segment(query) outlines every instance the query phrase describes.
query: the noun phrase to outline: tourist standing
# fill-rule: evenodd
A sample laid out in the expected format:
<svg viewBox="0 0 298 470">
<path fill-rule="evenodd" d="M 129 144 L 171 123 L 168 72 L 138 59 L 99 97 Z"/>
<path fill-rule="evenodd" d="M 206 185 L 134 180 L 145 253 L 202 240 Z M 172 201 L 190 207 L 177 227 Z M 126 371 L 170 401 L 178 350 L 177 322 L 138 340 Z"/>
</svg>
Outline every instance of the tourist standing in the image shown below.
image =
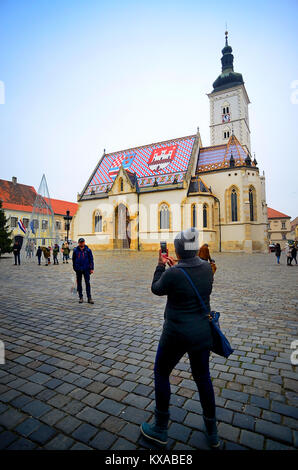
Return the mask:
<svg viewBox="0 0 298 470">
<path fill-rule="evenodd" d="M 50 263 L 50 247 L 43 247 L 43 251 L 45 260 L 46 261 L 45 265 L 48 266 Z"/>
<path fill-rule="evenodd" d="M 37 258 L 38 256 L 38 265 L 42 265 L 41 264 L 42 250 L 40 246 L 39 245 L 36 253 Z"/>
<path fill-rule="evenodd" d="M 19 242 L 17 241 L 16 240 L 13 246 L 13 254 L 14 252 L 15 263 L 13 264 L 18 265 L 16 264 L 20 265 L 20 252 L 21 248 Z"/>
<path fill-rule="evenodd" d="M 53 257 L 54 265 L 57 264 L 59 264 L 58 259 L 59 248 L 58 244 L 55 244 L 53 250 Z"/>
<path fill-rule="evenodd" d="M 62 247 L 63 257 L 63 263 L 69 264 L 68 263 L 69 256 L 70 252 L 70 249 L 68 243 L 64 243 Z"/>
<path fill-rule="evenodd" d="M 281 248 L 279 243 L 276 243 L 275 248 L 275 255 L 277 259 L 277 264 L 280 264 Z"/>
<path fill-rule="evenodd" d="M 296 266 L 297 264 L 297 248 L 295 244 L 294 244 L 291 251 L 292 260 L 295 260 Z"/>
<path fill-rule="evenodd" d="M 211 258 L 208 245 L 207 243 L 206 243 L 202 245 L 202 246 L 199 250 L 198 256 L 202 259 L 206 261 L 212 261 Z"/>
<path fill-rule="evenodd" d="M 292 260 L 292 250 L 290 245 L 288 245 L 286 249 L 287 259 L 287 265 L 291 266 Z"/>
<path fill-rule="evenodd" d="M 203 306 L 199 304 L 197 296 L 186 276 L 179 268 L 184 268 L 192 279 L 208 309 L 210 308 L 210 295 L 212 290 L 213 276 L 210 264 L 198 257 L 198 231 L 194 227 L 178 234 L 175 238 L 174 243 L 178 264 L 170 256 L 159 254 L 158 266 L 155 271 L 151 288 L 152 292 L 157 296 L 167 295 L 167 302 L 165 310 L 165 320 L 157 351 L 154 368 L 155 388 L 155 420 L 153 424 L 142 423 L 141 432 L 148 439 L 163 445 L 167 444 L 167 430 L 169 418 L 170 387 L 169 378 L 172 371 L 186 352 L 189 356 L 192 374 L 198 388 L 202 407 L 207 439 L 210 447 L 219 447 L 219 441 L 217 433 L 215 401 L 214 392 L 209 370 L 209 359 L 212 342 L 211 330 L 208 316 L 205 312 Z M 172 267 L 165 269 L 167 263 Z M 193 247 L 188 249 L 190 242 Z"/>
<path fill-rule="evenodd" d="M 78 240 L 78 245 L 73 251 L 72 262 L 73 260 L 73 268 L 76 273 L 77 281 L 77 288 L 79 296 L 79 303 L 83 303 L 82 281 L 82 277 L 84 276 L 86 287 L 86 291 L 89 304 L 95 304 L 91 297 L 90 274 L 94 273 L 94 263 L 92 251 L 88 247 L 85 243 L 84 237 Z"/>
</svg>

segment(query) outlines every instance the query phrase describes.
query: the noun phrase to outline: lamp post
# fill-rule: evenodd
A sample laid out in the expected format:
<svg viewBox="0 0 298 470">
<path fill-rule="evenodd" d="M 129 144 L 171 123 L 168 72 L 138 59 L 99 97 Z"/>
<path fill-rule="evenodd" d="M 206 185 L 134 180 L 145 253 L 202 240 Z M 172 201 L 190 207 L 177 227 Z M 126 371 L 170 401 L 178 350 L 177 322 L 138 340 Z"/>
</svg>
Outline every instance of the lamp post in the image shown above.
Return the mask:
<svg viewBox="0 0 298 470">
<path fill-rule="evenodd" d="M 70 214 L 70 212 L 68 209 L 66 212 L 66 216 L 64 216 L 64 220 L 66 221 L 65 225 L 67 233 L 67 244 L 69 241 L 68 239 L 69 237 L 70 223 L 72 219 L 72 216 L 68 215 Z"/>
</svg>

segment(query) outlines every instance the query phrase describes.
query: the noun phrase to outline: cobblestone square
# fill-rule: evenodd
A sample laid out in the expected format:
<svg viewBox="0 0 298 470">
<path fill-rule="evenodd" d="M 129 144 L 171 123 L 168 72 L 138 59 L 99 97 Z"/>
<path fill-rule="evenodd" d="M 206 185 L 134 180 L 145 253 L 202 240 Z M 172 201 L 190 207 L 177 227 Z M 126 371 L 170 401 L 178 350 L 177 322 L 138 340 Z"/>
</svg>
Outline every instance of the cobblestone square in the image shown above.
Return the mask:
<svg viewBox="0 0 298 470">
<path fill-rule="evenodd" d="M 4 342 L 6 363 L 0 365 L 0 449 L 148 449 L 149 445 L 140 437 L 139 424 L 153 416 L 154 398 L 153 363 L 163 320 L 163 313 L 166 299 L 152 295 L 150 287 L 157 260 L 156 254 L 129 252 L 96 252 L 95 257 L 95 271 L 91 280 L 94 305 L 78 303 L 78 298 L 70 292 L 73 273 L 71 263 L 38 267 L 36 260 L 23 262 L 21 266 L 14 266 L 12 257 L 0 258 L 0 340 Z M 217 266 L 211 301 L 212 308 L 221 312 L 221 326 L 236 351 L 227 359 L 213 355 L 210 363 L 217 404 L 217 415 L 222 449 L 232 450 L 245 449 L 293 449 L 298 446 L 298 402 L 296 366 L 291 364 L 291 343 L 297 339 L 297 290 L 298 266 L 287 267 L 284 257 L 278 266 L 274 254 L 214 254 Z M 179 450 L 206 449 L 201 408 L 197 391 L 190 373 L 188 358 L 184 357 L 172 374 L 171 416 L 168 449 Z"/>
</svg>

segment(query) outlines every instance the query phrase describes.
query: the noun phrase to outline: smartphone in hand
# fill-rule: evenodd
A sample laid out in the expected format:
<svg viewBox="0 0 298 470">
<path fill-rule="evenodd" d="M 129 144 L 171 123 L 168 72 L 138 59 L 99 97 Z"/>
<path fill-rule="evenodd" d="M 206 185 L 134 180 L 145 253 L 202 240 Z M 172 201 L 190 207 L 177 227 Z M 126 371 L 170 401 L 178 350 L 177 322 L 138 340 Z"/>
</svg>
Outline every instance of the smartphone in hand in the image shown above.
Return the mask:
<svg viewBox="0 0 298 470">
<path fill-rule="evenodd" d="M 161 241 L 160 243 L 161 251 L 161 255 L 166 255 L 164 256 L 168 255 L 167 244 L 165 241 Z"/>
</svg>

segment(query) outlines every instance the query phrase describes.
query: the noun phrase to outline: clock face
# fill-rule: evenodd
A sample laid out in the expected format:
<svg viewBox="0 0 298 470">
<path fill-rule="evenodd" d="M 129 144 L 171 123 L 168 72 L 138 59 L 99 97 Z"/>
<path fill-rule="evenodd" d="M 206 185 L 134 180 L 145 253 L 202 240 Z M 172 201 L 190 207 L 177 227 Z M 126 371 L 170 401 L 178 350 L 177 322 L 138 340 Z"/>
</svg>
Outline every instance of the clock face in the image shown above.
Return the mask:
<svg viewBox="0 0 298 470">
<path fill-rule="evenodd" d="M 230 115 L 229 113 L 227 114 L 223 114 L 222 117 L 222 122 L 229 122 L 230 120 Z"/>
</svg>

